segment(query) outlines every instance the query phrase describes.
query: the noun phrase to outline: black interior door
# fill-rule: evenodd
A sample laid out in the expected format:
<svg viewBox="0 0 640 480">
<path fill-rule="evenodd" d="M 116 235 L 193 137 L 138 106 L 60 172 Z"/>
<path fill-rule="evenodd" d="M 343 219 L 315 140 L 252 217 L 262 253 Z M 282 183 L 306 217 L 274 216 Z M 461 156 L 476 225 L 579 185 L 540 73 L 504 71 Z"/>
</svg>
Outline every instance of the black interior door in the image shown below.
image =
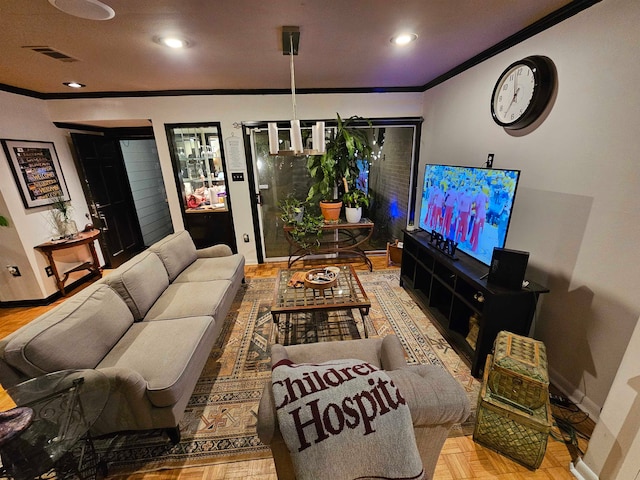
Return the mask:
<svg viewBox="0 0 640 480">
<path fill-rule="evenodd" d="M 88 197 L 93 224 L 101 229 L 102 233 L 100 240 L 106 262 L 110 268 L 116 268 L 144 248 L 143 240 L 118 139 L 94 135 L 72 133 L 72 138 L 77 154 L 81 172 L 84 177 L 85 191 Z"/>
</svg>

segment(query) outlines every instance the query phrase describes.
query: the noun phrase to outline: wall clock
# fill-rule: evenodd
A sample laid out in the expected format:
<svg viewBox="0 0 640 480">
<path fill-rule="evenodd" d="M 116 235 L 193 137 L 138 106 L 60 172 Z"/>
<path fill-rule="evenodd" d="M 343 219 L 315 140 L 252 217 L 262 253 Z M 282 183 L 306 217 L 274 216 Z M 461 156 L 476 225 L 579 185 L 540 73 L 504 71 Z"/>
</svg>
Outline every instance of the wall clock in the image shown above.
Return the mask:
<svg viewBox="0 0 640 480">
<path fill-rule="evenodd" d="M 530 56 L 513 63 L 506 68 L 499 77 L 495 85 L 491 99 L 491 113 L 495 122 L 506 129 L 516 130 L 521 129 L 529 125 L 538 118 L 548 104 L 556 82 L 555 68 L 552 61 L 548 58 L 543 56 Z"/>
</svg>

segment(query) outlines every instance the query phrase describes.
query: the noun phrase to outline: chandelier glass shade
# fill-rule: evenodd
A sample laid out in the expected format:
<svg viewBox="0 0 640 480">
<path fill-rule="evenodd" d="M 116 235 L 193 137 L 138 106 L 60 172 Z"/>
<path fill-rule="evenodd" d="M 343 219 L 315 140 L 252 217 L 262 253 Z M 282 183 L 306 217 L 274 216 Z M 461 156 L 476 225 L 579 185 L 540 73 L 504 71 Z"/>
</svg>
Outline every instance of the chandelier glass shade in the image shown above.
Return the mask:
<svg viewBox="0 0 640 480">
<path fill-rule="evenodd" d="M 294 48 L 294 35 L 299 39 L 299 27 L 283 27 L 283 52 L 290 55 L 290 67 L 292 110 L 292 120 L 290 121 L 289 136 L 289 148 L 280 149 L 279 130 L 277 123 L 273 122 L 268 123 L 269 150 L 271 155 L 316 155 L 325 153 L 325 123 L 320 121 L 315 123 L 311 128 L 311 148 L 304 148 L 300 119 L 297 118 L 294 59 L 294 55 L 297 54 L 297 48 Z M 285 39 L 288 39 L 288 50 L 285 50 Z"/>
</svg>

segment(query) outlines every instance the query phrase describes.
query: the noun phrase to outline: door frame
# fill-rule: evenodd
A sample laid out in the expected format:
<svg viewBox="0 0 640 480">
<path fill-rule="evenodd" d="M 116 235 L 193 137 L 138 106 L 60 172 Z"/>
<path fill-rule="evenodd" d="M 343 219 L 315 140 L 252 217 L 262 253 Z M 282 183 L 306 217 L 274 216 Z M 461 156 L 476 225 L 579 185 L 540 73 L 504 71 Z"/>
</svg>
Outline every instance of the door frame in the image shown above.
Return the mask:
<svg viewBox="0 0 640 480">
<path fill-rule="evenodd" d="M 257 258 L 258 263 L 264 263 L 264 249 L 259 208 L 260 202 L 260 193 L 254 166 L 254 156 L 253 145 L 251 141 L 251 135 L 254 129 L 267 129 L 269 121 L 250 121 L 242 123 L 247 173 L 247 179 L 250 190 L 252 216 Z M 407 218 L 408 224 L 413 224 L 415 217 L 416 189 L 419 173 L 421 132 L 424 117 L 386 117 L 369 119 L 373 127 L 412 126 L 415 130 L 412 148 L 412 170 L 410 174 L 409 199 Z M 325 128 L 335 128 L 337 124 L 337 119 L 325 119 Z M 310 127 L 315 124 L 316 120 L 301 120 L 301 127 Z M 289 127 L 289 121 L 277 121 L 278 128 L 285 128 Z M 368 121 L 365 119 L 353 124 L 357 126 L 368 126 Z"/>
<path fill-rule="evenodd" d="M 180 167 L 179 160 L 176 155 L 176 145 L 175 140 L 172 134 L 172 129 L 181 128 L 200 128 L 213 127 L 217 130 L 222 164 L 224 173 L 224 179 L 225 189 L 227 193 L 227 208 L 228 224 L 231 231 L 229 237 L 228 244 L 234 253 L 238 252 L 232 206 L 233 202 L 229 186 L 230 179 L 229 177 L 230 173 L 227 168 L 226 156 L 221 122 L 208 121 L 206 122 L 192 122 L 164 123 L 164 129 L 168 144 L 177 196 L 179 200 L 181 216 L 186 230 L 188 230 L 189 222 L 187 216 L 184 198 L 185 194 L 184 185 L 180 177 Z"/>
<path fill-rule="evenodd" d="M 122 153 L 119 143 L 120 140 L 142 139 L 152 139 L 155 143 L 156 141 L 152 127 L 116 127 L 112 128 L 100 127 L 89 125 L 60 122 L 54 122 L 54 125 L 58 128 L 70 130 L 74 133 L 100 136 L 117 142 L 119 152 L 122 158 Z M 92 194 L 83 168 L 70 135 L 69 140 L 71 143 L 72 156 L 74 161 L 88 210 L 91 217 L 91 222 L 96 226 L 96 221 L 102 226 L 99 218 L 94 214 L 95 210 L 94 206 L 95 202 Z M 103 235 L 100 235 L 97 240 L 103 253 L 105 263 L 109 263 L 108 253 L 110 250 Z M 135 219 L 137 226 L 137 234 L 141 243 L 144 247 L 140 226 L 136 214 Z M 133 204 L 133 197 L 130 185 L 127 180 L 127 192 Z"/>
</svg>

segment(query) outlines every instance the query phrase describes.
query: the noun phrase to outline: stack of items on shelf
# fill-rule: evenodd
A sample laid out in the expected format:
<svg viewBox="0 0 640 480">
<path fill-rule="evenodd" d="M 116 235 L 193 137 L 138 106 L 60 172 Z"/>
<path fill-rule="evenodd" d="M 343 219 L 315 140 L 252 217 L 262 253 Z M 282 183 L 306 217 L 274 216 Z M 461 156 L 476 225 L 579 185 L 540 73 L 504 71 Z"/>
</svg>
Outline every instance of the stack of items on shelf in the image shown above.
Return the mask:
<svg viewBox="0 0 640 480">
<path fill-rule="evenodd" d="M 477 416 L 473 437 L 476 442 L 510 458 L 531 469 L 538 469 L 545 455 L 548 437 L 553 423 L 549 398 L 549 386 L 545 345 L 541 342 L 502 330 L 497 336 L 494 345 L 494 355 L 488 355 L 484 372 L 483 383 L 478 403 Z"/>
</svg>

